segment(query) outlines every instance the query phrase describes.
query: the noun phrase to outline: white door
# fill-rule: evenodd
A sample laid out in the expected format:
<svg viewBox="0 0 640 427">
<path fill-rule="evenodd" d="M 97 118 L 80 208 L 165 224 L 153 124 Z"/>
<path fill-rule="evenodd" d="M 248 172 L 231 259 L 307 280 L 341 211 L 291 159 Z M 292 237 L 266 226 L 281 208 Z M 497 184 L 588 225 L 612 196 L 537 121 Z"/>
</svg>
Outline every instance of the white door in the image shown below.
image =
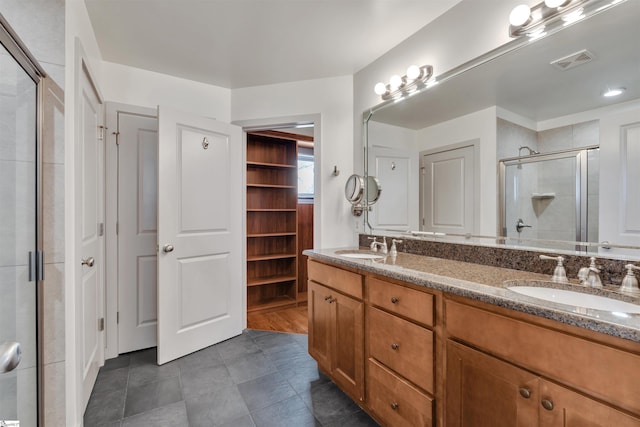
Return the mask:
<svg viewBox="0 0 640 427">
<path fill-rule="evenodd" d="M 158 241 L 158 363 L 162 364 L 210 345 L 240 334 L 244 326 L 245 298 L 243 255 L 243 191 L 242 131 L 239 127 L 160 107 L 158 111 L 159 130 Z"/>
<path fill-rule="evenodd" d="M 123 353 L 156 346 L 157 340 L 157 212 L 158 146 L 157 117 L 119 111 L 118 116 L 118 275 L 118 352 Z"/>
<path fill-rule="evenodd" d="M 474 149 L 473 145 L 435 153 L 423 154 L 421 167 L 422 173 L 422 230 L 447 233 L 464 234 L 474 232 Z"/>
<path fill-rule="evenodd" d="M 102 328 L 99 321 L 103 314 L 104 272 L 104 247 L 102 225 L 104 221 L 103 206 L 104 189 L 103 184 L 103 160 L 104 156 L 103 137 L 103 106 L 84 68 L 81 75 L 79 103 L 80 121 L 79 140 L 80 160 L 81 164 L 76 177 L 76 187 L 79 191 L 76 215 L 76 234 L 79 238 L 79 258 L 76 265 L 81 268 L 80 279 L 75 292 L 80 301 L 78 344 L 82 371 L 81 376 L 83 395 L 83 408 L 87 403 L 96 379 L 99 367 L 102 362 L 104 349 Z"/>
</svg>

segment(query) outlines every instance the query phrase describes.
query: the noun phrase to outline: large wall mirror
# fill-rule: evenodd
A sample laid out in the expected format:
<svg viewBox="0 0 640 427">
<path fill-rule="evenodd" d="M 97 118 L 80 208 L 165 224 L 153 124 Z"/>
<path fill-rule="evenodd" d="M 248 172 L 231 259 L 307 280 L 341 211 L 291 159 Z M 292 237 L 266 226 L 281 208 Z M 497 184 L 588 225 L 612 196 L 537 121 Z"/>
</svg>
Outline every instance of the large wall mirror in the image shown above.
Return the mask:
<svg viewBox="0 0 640 427">
<path fill-rule="evenodd" d="M 464 71 L 399 102 L 386 102 L 365 113 L 367 144 L 365 171 L 378 178 L 386 192 L 365 219 L 372 232 L 412 232 L 417 235 L 451 236 L 462 238 L 484 236 L 509 245 L 594 252 L 604 254 L 640 255 L 640 50 L 637 45 L 640 35 L 640 1 L 628 0 L 614 3 L 601 2 L 603 10 L 579 22 L 536 40 L 510 43 L 509 52 L 490 59 L 486 56 L 466 65 Z M 603 96 L 610 89 L 621 89 L 619 96 Z"/>
</svg>

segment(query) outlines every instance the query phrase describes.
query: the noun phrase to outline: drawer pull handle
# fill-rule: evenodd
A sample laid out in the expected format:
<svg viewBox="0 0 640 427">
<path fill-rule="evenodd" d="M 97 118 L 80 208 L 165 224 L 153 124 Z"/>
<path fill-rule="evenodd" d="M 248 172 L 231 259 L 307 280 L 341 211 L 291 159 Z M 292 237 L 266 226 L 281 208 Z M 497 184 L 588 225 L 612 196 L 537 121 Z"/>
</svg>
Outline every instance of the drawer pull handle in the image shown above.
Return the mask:
<svg viewBox="0 0 640 427">
<path fill-rule="evenodd" d="M 392 410 L 396 411 L 397 410 L 399 406 L 397 402 L 392 402 L 390 405 L 392 409 Z"/>
<path fill-rule="evenodd" d="M 541 402 L 543 408 L 549 411 L 553 410 L 554 406 L 554 404 L 552 400 L 548 399 L 543 399 Z"/>
<path fill-rule="evenodd" d="M 391 303 L 395 304 L 399 302 L 399 298 L 395 297 L 392 297 L 391 299 Z"/>
<path fill-rule="evenodd" d="M 521 387 L 519 390 L 519 392 L 522 397 L 527 399 L 531 397 L 531 390 L 527 387 Z"/>
<path fill-rule="evenodd" d="M 325 301 L 328 301 L 332 299 L 332 296 L 330 295 L 326 296 L 324 298 Z"/>
<path fill-rule="evenodd" d="M 398 350 L 399 346 L 400 345 L 396 343 L 392 343 L 391 346 L 392 349 L 394 350 Z"/>
</svg>

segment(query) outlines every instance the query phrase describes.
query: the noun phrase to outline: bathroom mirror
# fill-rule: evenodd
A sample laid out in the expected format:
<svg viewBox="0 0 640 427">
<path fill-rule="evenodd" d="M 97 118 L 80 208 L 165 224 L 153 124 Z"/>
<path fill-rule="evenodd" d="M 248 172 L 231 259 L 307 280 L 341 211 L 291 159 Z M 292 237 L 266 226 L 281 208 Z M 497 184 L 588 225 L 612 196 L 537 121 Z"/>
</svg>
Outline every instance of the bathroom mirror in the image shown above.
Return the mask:
<svg viewBox="0 0 640 427">
<path fill-rule="evenodd" d="M 352 204 L 359 204 L 362 200 L 364 193 L 365 188 L 364 181 L 363 177 L 356 174 L 352 174 L 347 180 L 345 184 L 345 196 L 348 201 Z"/>
<path fill-rule="evenodd" d="M 513 43 L 514 49 L 489 60 L 484 56 L 463 66 L 464 72 L 449 71 L 442 82 L 399 102 L 384 102 L 364 114 L 367 139 L 366 171 L 384 180 L 386 194 L 393 195 L 394 201 L 386 205 L 382 199 L 367 217 L 367 224 L 373 231 L 418 230 L 429 233 L 441 233 L 433 221 L 434 209 L 426 204 L 425 176 L 446 161 L 439 158 L 428 160 L 425 156 L 467 148 L 473 166 L 469 172 L 472 194 L 468 201 L 460 200 L 456 191 L 450 191 L 446 202 L 454 206 L 472 205 L 469 217 L 440 214 L 444 222 L 456 223 L 445 233 L 486 236 L 488 240 L 507 235 L 500 225 L 501 206 L 498 189 L 506 183 L 499 182 L 498 165 L 501 160 L 526 159 L 538 152 L 544 155 L 585 147 L 596 148 L 597 157 L 589 167 L 590 172 L 580 195 L 589 206 L 578 212 L 591 212 L 590 232 L 583 249 L 616 254 L 616 245 L 625 248 L 640 247 L 640 174 L 637 162 L 640 151 L 640 51 L 635 40 L 640 40 L 640 2 L 628 0 L 611 5 L 601 12 L 548 36 L 522 44 Z M 587 227 L 588 219 L 577 213 L 574 202 L 571 214 L 555 210 L 561 205 L 564 189 L 553 187 L 553 167 L 540 167 L 534 183 L 526 183 L 529 218 L 522 218 L 525 225 L 508 243 L 547 248 L 559 247 L 558 240 L 575 242 L 575 228 Z M 535 226 L 543 214 L 555 216 L 549 222 L 574 230 L 568 234 L 558 229 L 536 234 Z M 622 95 L 604 98 L 606 90 L 623 87 Z M 449 188 L 455 188 L 453 167 L 447 180 Z M 570 167 L 588 167 L 586 161 Z M 457 227 L 458 221 L 468 228 Z"/>
<path fill-rule="evenodd" d="M 377 178 L 372 176 L 367 176 L 366 180 L 361 176 L 353 173 L 347 180 L 345 186 L 345 197 L 352 205 L 352 213 L 356 216 L 361 216 L 365 210 L 370 210 L 373 205 L 377 202 L 380 197 L 382 190 L 382 188 Z"/>
</svg>

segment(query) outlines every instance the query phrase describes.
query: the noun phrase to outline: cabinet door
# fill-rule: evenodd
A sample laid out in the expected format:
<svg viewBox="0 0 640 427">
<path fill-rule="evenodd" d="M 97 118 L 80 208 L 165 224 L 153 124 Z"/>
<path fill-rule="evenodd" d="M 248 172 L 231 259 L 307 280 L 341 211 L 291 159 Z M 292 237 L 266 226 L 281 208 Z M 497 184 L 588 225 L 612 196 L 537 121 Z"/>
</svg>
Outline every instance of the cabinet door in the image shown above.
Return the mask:
<svg viewBox="0 0 640 427">
<path fill-rule="evenodd" d="M 538 425 L 539 380 L 537 376 L 498 359 L 448 340 L 447 345 L 446 387 L 446 411 L 445 426 L 450 427 L 533 427 Z"/>
<path fill-rule="evenodd" d="M 319 368 L 326 373 L 330 373 L 332 368 L 331 361 L 331 349 L 332 343 L 331 332 L 332 317 L 331 313 L 333 306 L 329 302 L 332 292 L 331 290 L 313 281 L 308 281 L 308 349 L 309 353 L 318 363 Z"/>
<path fill-rule="evenodd" d="M 611 426 L 620 427 L 640 427 L 640 419 L 633 417 L 611 407 L 565 388 L 541 379 L 540 384 L 540 425 L 547 427 L 607 427 Z"/>
<path fill-rule="evenodd" d="M 333 309 L 334 323 L 334 338 L 332 360 L 333 364 L 332 375 L 336 383 L 348 394 L 353 398 L 360 401 L 364 401 L 364 358 L 363 353 L 364 341 L 363 337 L 364 329 L 363 302 L 334 292 L 333 299 L 329 301 Z"/>
</svg>

